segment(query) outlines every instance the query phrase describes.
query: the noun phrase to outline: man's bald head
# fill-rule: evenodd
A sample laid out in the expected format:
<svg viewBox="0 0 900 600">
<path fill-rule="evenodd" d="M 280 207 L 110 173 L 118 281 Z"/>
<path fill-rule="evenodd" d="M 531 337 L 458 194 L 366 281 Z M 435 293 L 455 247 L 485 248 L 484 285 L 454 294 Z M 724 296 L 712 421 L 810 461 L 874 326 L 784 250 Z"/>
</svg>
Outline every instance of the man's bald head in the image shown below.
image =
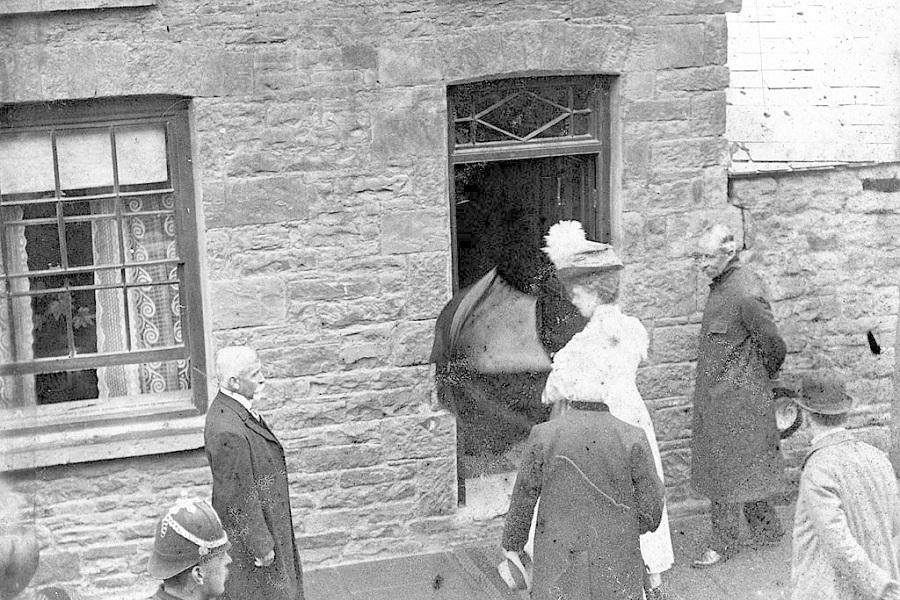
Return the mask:
<svg viewBox="0 0 900 600">
<path fill-rule="evenodd" d="M 216 370 L 218 379 L 221 386 L 226 387 L 229 380 L 243 376 L 253 366 L 258 363 L 259 359 L 256 351 L 248 346 L 228 346 L 219 350 L 216 356 Z"/>
</svg>

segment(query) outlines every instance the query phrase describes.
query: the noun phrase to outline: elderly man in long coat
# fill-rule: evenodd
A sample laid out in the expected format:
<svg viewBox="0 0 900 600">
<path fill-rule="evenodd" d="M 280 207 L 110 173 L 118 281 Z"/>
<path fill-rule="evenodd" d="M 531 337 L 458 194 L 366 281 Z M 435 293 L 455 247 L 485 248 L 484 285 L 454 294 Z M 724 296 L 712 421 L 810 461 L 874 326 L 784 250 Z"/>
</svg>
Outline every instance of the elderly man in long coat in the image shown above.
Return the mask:
<svg viewBox="0 0 900 600">
<path fill-rule="evenodd" d="M 257 354 L 249 347 L 233 346 L 219 350 L 216 362 L 220 385 L 219 393 L 210 406 L 206 418 L 205 436 L 206 452 L 213 476 L 212 503 L 233 545 L 231 571 L 222 598 L 233 600 L 303 600 L 302 571 L 295 540 L 284 451 L 279 441 L 262 417 L 252 407 L 252 401 L 259 393 L 265 381 Z"/>
<path fill-rule="evenodd" d="M 804 378 L 802 396 L 795 401 L 804 409 L 809 430 L 812 435 L 811 448 L 804 462 L 794 523 L 792 570 L 792 600 L 900 600 L 900 569 L 897 540 L 900 535 L 900 499 L 896 476 L 886 453 L 857 439 L 844 426 L 853 401 L 844 391 L 844 383 L 837 378 L 817 374 Z"/>
<path fill-rule="evenodd" d="M 700 268 L 712 280 L 701 326 L 693 407 L 692 442 L 692 484 L 696 491 L 711 499 L 712 535 L 708 546 L 693 563 L 695 567 L 708 567 L 720 563 L 736 552 L 742 511 L 757 542 L 766 543 L 777 541 L 784 533 L 774 507 L 766 500 L 780 491 L 783 467 L 770 380 L 776 376 L 785 358 L 786 347 L 777 330 L 763 283 L 756 274 L 740 264 L 735 240 L 727 228 L 718 224 L 704 233 L 699 245 Z"/>
</svg>

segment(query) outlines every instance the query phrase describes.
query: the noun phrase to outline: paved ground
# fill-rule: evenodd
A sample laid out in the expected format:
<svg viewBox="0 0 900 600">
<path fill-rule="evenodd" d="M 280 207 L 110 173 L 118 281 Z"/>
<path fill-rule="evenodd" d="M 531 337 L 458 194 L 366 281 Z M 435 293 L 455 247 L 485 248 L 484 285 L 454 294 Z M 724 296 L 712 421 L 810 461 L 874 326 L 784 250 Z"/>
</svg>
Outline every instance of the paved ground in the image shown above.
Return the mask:
<svg viewBox="0 0 900 600">
<path fill-rule="evenodd" d="M 500 560 L 499 548 L 484 547 L 361 563 L 311 571 L 304 575 L 308 600 L 524 600 L 528 596 L 508 591 L 493 569 Z M 671 600 L 785 600 L 789 597 L 790 555 L 790 537 L 789 532 L 778 546 L 755 550 L 746 550 L 729 561 L 712 569 L 696 570 L 689 567 L 691 559 L 700 551 L 708 529 L 708 520 L 702 516 L 673 521 L 672 532 L 677 564 L 664 577 Z M 793 506 L 780 509 L 788 533 L 793 519 Z"/>
</svg>

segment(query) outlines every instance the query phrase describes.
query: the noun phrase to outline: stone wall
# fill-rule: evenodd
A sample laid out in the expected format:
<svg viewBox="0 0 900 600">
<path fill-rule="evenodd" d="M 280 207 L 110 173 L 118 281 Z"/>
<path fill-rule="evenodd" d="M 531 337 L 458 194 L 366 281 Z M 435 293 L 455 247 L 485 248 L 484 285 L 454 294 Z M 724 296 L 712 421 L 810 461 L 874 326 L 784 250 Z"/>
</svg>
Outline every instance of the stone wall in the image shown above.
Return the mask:
<svg viewBox="0 0 900 600">
<path fill-rule="evenodd" d="M 739 0 L 530 1 L 381 3 L 363 0 L 349 4 L 271 0 L 159 0 L 156 7 L 37 14 L 0 18 L 0 103 L 163 93 L 192 96 L 196 176 L 212 345 L 245 342 L 259 348 L 272 382 L 259 405 L 286 447 L 297 530 L 306 567 L 496 540 L 496 524 L 460 523 L 455 500 L 455 436 L 451 417 L 433 406 L 431 370 L 427 363 L 433 321 L 451 292 L 446 85 L 505 75 L 595 73 L 620 75 L 613 89 L 613 237 L 628 264 L 624 289 L 628 310 L 645 320 L 653 338 L 652 362 L 641 372 L 640 388 L 657 413 L 673 501 L 686 497 L 686 441 L 696 324 L 704 293 L 689 256 L 688 237 L 714 219 L 740 224 L 740 212 L 726 202 L 725 88 L 728 84 L 726 11 L 739 9 Z M 142 575 L 154 518 L 182 492 L 209 493 L 203 450 L 152 457 L 130 458 L 12 473 L 9 478 L 28 499 L 46 546 L 39 581 L 68 581 L 93 598 L 145 597 L 153 585 Z"/>
<path fill-rule="evenodd" d="M 789 348 L 783 371 L 788 381 L 805 371 L 823 369 L 843 376 L 856 403 L 849 425 L 866 438 L 887 451 L 889 440 L 888 425 L 892 403 L 897 399 L 894 384 L 896 336 L 900 306 L 900 281 L 897 276 L 900 259 L 900 165 L 896 163 L 864 168 L 849 168 L 772 177 L 735 178 L 732 182 L 731 201 L 743 209 L 747 243 L 753 251 L 750 262 L 770 284 L 774 313 Z M 809 439 L 801 431 L 785 445 L 795 478 Z M 872 351 L 866 333 L 872 332 L 880 354 Z"/>
</svg>

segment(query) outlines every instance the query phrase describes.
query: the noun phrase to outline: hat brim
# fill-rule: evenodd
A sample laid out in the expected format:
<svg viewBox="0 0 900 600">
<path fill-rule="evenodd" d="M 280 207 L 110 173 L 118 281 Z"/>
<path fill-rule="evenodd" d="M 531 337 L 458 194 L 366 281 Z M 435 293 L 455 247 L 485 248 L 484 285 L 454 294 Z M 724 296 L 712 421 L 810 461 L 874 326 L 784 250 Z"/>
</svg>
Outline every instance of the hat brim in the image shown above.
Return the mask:
<svg viewBox="0 0 900 600">
<path fill-rule="evenodd" d="M 186 558 L 179 560 L 167 560 L 152 551 L 148 564 L 148 573 L 155 579 L 165 580 L 175 576 L 192 567 L 199 564 L 205 559 L 216 556 L 231 549 L 231 542 L 226 542 L 225 544 L 213 549 L 205 556 L 194 559 Z"/>
<path fill-rule="evenodd" d="M 848 413 L 852 408 L 854 403 L 854 399 L 844 392 L 840 403 L 830 406 L 817 406 L 810 403 L 807 398 L 801 396 L 794 399 L 794 402 L 804 409 L 812 413 L 823 415 L 838 415 Z"/>
</svg>

